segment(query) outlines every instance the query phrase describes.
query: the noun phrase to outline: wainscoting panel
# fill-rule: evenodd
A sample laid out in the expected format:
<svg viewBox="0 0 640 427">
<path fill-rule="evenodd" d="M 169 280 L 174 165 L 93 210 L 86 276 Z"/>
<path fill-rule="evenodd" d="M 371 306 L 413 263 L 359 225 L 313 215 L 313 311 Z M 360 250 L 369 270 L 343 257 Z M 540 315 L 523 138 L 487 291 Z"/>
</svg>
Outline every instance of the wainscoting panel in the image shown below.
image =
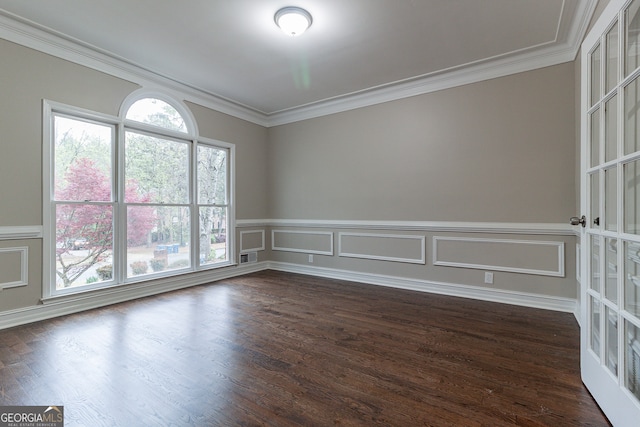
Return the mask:
<svg viewBox="0 0 640 427">
<path fill-rule="evenodd" d="M 317 231 L 285 230 L 274 230 L 272 232 L 272 250 L 276 251 L 297 252 L 310 254 L 329 255 L 334 255 L 333 242 L 333 232 Z"/>
<path fill-rule="evenodd" d="M 0 248 L 0 290 L 10 288 L 24 286 L 28 284 L 28 247 L 12 247 L 10 248 Z"/>
<path fill-rule="evenodd" d="M 565 277 L 565 268 L 564 242 L 553 241 L 517 240 L 476 238 L 433 236 L 433 259 L 434 265 L 511 272 L 546 276 Z"/>
<path fill-rule="evenodd" d="M 261 251 L 265 250 L 265 229 L 255 230 L 240 231 L 240 253 L 243 253 L 257 251 Z"/>
<path fill-rule="evenodd" d="M 360 258 L 367 259 L 399 262 L 419 264 L 426 264 L 425 237 L 421 235 L 379 234 L 339 232 L 338 236 L 339 246 L 338 253 L 340 257 Z"/>
</svg>

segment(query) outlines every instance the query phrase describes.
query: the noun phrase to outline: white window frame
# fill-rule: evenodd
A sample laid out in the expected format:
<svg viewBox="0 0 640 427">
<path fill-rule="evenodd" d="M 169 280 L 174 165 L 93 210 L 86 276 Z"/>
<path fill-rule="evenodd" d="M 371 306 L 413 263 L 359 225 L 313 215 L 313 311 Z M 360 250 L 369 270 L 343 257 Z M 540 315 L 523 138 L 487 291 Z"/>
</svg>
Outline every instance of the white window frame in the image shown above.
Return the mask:
<svg viewBox="0 0 640 427">
<path fill-rule="evenodd" d="M 187 107 L 171 97 L 157 91 L 141 89 L 130 94 L 122 103 L 118 117 L 64 104 L 49 100 L 43 100 L 43 299 L 86 292 L 91 290 L 119 287 L 141 282 L 198 271 L 210 270 L 235 265 L 235 145 L 230 143 L 199 136 L 195 120 Z M 114 212 L 113 239 L 113 280 L 62 289 L 56 289 L 56 267 L 55 254 L 56 234 L 53 172 L 54 168 L 53 137 L 53 120 L 56 115 L 61 115 L 115 127 L 113 150 L 111 154 L 113 162 L 112 180 Z M 189 197 L 191 237 L 190 250 L 190 266 L 179 270 L 173 270 L 126 278 L 125 270 L 126 250 L 126 205 L 122 196 L 124 192 L 124 138 L 126 130 L 149 132 L 157 136 L 165 136 L 190 143 L 189 184 Z M 223 262 L 199 266 L 199 206 L 197 198 L 197 174 L 196 159 L 198 145 L 208 146 L 228 150 L 227 165 L 227 260 Z M 125 119 L 126 112 L 137 101 L 145 98 L 156 98 L 168 103 L 181 114 L 187 127 L 187 133 L 168 130 L 159 131 L 158 127 Z"/>
</svg>

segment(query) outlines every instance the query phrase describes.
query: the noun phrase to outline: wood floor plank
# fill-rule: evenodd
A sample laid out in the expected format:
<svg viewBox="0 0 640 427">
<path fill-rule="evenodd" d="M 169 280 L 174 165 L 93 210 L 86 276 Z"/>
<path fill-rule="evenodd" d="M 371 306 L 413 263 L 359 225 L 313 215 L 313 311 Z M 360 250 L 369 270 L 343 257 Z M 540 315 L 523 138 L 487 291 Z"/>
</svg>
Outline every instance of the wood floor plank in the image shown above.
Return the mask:
<svg viewBox="0 0 640 427">
<path fill-rule="evenodd" d="M 517 426 L 605 426 L 609 424 L 581 382 L 579 368 L 579 330 L 574 318 L 568 314 L 271 271 L 267 271 L 7 330 L 0 331 L 0 405 L 65 405 L 66 426 Z"/>
</svg>

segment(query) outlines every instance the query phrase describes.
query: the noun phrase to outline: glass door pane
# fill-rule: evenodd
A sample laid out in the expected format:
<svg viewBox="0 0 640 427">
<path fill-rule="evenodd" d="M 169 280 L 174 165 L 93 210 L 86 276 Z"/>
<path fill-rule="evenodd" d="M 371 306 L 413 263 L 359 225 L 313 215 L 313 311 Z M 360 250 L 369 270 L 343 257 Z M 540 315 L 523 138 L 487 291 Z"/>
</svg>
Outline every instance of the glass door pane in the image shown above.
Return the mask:
<svg viewBox="0 0 640 427">
<path fill-rule="evenodd" d="M 616 377 L 618 373 L 618 332 L 617 328 L 618 320 L 618 316 L 616 311 L 606 307 L 605 310 L 606 315 L 605 320 L 606 347 L 605 356 L 605 365 Z"/>
<path fill-rule="evenodd" d="M 640 64 L 640 15 L 639 11 L 640 7 L 640 1 L 634 0 L 629 6 L 625 12 L 625 76 L 627 76 L 637 68 Z"/>
<path fill-rule="evenodd" d="M 624 232 L 632 234 L 640 234 L 640 206 L 637 205 L 640 203 L 640 159 L 632 162 L 625 164 L 623 168 L 624 202 Z"/>
<path fill-rule="evenodd" d="M 614 160 L 617 156 L 617 138 L 618 130 L 617 121 L 618 117 L 617 110 L 617 96 L 613 96 L 605 105 L 605 161 L 609 161 Z"/>
<path fill-rule="evenodd" d="M 617 231 L 617 168 L 613 168 L 605 171 L 605 220 L 604 222 L 606 231 Z"/>
<path fill-rule="evenodd" d="M 627 388 L 636 398 L 640 399 L 640 329 L 630 322 L 626 320 L 625 337 L 625 342 L 626 350 L 625 355 L 626 363 L 625 384 Z"/>
<path fill-rule="evenodd" d="M 601 337 L 600 332 L 600 303 L 597 299 L 590 296 L 590 320 L 591 330 L 590 347 L 596 355 L 599 360 L 600 357 L 600 341 Z"/>
<path fill-rule="evenodd" d="M 590 105 L 594 105 L 598 102 L 601 97 L 601 87 L 600 83 L 601 73 L 600 69 L 601 59 L 601 49 L 599 45 L 591 55 L 591 62 L 590 66 L 591 74 L 591 84 L 590 88 L 591 92 L 591 101 Z"/>
<path fill-rule="evenodd" d="M 590 268 L 591 270 L 590 281 L 590 285 L 591 289 L 600 292 L 600 243 L 599 245 L 600 237 L 598 236 L 591 236 L 591 264 Z"/>
<path fill-rule="evenodd" d="M 617 293 L 618 285 L 618 273 L 617 250 L 617 239 L 605 238 L 605 268 L 606 274 L 605 297 L 610 301 L 617 305 L 618 303 Z"/>
<path fill-rule="evenodd" d="M 635 317 L 640 317 L 640 243 L 632 242 L 625 242 L 624 262 L 625 264 L 625 283 L 624 308 Z"/>
<path fill-rule="evenodd" d="M 606 35 L 606 55 L 607 59 L 606 64 L 606 93 L 610 92 L 618 83 L 618 40 L 619 36 L 618 25 L 617 22 Z"/>
<path fill-rule="evenodd" d="M 600 164 L 600 109 L 596 109 L 590 116 L 590 164 L 592 168 Z"/>
<path fill-rule="evenodd" d="M 640 115 L 639 111 L 640 103 L 640 86 L 637 78 L 636 78 L 624 88 L 624 103 L 625 107 L 624 116 L 624 153 L 629 154 L 639 150 L 640 148 Z"/>
<path fill-rule="evenodd" d="M 590 215 L 589 227 L 595 229 L 599 229 L 599 226 L 597 225 L 595 220 L 600 217 L 600 193 L 599 172 L 590 175 Z"/>
</svg>

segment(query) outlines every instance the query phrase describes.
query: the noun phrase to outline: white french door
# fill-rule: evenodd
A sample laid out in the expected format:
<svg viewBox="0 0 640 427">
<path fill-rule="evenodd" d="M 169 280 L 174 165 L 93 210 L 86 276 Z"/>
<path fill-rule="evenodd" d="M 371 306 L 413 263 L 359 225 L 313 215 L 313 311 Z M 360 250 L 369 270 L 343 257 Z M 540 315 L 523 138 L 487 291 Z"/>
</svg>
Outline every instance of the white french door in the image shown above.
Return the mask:
<svg viewBox="0 0 640 427">
<path fill-rule="evenodd" d="M 582 45 L 581 175 L 581 207 L 585 217 L 581 234 L 581 370 L 584 383 L 614 426 L 638 426 L 640 421 L 640 0 L 612 0 Z"/>
</svg>

